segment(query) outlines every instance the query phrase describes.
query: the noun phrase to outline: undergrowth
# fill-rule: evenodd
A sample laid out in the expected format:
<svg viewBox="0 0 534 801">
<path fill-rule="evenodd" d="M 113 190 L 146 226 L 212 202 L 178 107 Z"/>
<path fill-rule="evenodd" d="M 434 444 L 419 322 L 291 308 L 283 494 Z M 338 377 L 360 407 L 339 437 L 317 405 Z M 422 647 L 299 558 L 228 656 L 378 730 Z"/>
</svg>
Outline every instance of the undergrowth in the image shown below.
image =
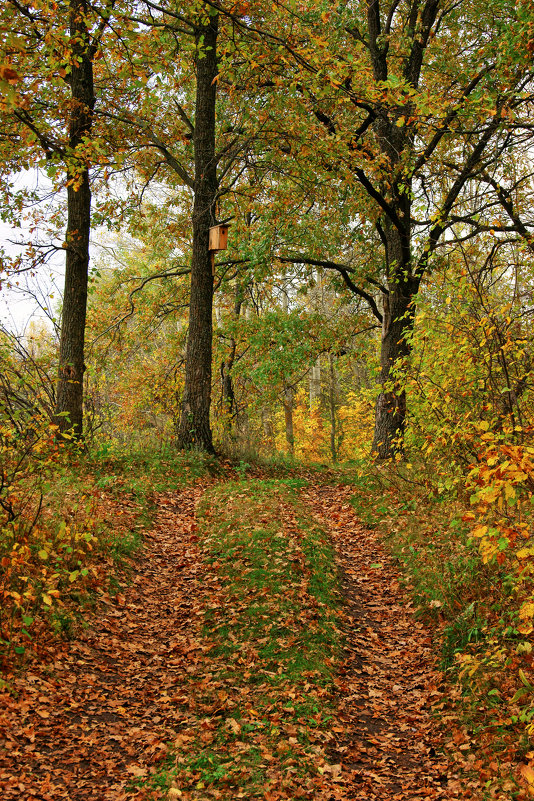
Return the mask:
<svg viewBox="0 0 534 801">
<path fill-rule="evenodd" d="M 152 497 L 155 492 L 175 489 L 193 481 L 210 469 L 210 460 L 195 454 L 181 455 L 169 450 L 124 451 L 114 444 L 104 444 L 85 451 L 71 443 L 58 444 L 53 431 L 43 422 L 37 426 L 33 420 L 31 430 L 16 432 L 6 426 L 0 433 L 3 482 L 0 487 L 0 667 L 6 679 L 12 671 L 23 666 L 32 658 L 42 658 L 51 634 L 72 638 L 78 626 L 83 625 L 90 609 L 120 592 L 125 580 L 128 560 L 142 543 L 141 531 L 149 525 L 154 509 Z"/>
<path fill-rule="evenodd" d="M 534 756 L 534 671 L 530 620 L 526 619 L 524 609 L 533 593 L 532 577 L 516 547 L 525 547 L 513 539 L 495 539 L 496 545 L 487 559 L 487 546 L 474 530 L 480 514 L 488 512 L 470 487 L 437 487 L 425 465 L 400 463 L 381 466 L 370 464 L 345 472 L 345 480 L 354 486 L 353 505 L 364 523 L 380 528 L 391 551 L 403 567 L 406 586 L 414 598 L 418 616 L 434 628 L 435 648 L 448 683 L 447 700 L 436 710 L 451 735 L 448 744 L 452 755 L 469 771 L 474 771 L 488 798 L 525 798 L 520 777 Z M 530 500 L 526 498 L 522 512 L 521 540 L 526 539 Z M 500 503 L 499 518 L 503 518 L 503 507 Z"/>
</svg>

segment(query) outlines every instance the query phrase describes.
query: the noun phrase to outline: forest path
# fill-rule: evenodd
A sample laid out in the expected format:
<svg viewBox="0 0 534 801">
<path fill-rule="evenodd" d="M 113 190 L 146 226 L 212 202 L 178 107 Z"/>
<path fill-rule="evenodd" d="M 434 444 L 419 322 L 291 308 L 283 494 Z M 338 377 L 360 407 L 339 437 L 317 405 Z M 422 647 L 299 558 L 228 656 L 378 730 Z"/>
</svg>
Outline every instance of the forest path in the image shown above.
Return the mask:
<svg viewBox="0 0 534 801">
<path fill-rule="evenodd" d="M 183 677 L 209 675 L 210 668 L 200 632 L 204 609 L 210 602 L 210 574 L 199 553 L 195 508 L 207 482 L 181 491 L 158 495 L 156 520 L 134 562 L 130 583 L 76 640 L 59 645 L 54 663 L 33 666 L 15 681 L 14 693 L 0 711 L 0 766 L 0 797 L 5 801 L 118 801 L 168 796 L 138 786 L 167 755 L 167 746 L 188 730 L 188 716 L 196 700 L 182 693 Z M 398 583 L 398 572 L 374 533 L 360 524 L 350 504 L 351 488 L 311 484 L 301 492 L 303 499 L 320 522 L 329 529 L 337 550 L 347 604 L 343 623 L 348 643 L 338 680 L 339 719 L 344 730 L 336 734 L 336 745 L 328 755 L 334 767 L 319 798 L 367 801 L 429 801 L 458 798 L 457 782 L 449 775 L 447 761 L 438 755 L 441 742 L 438 726 L 427 711 L 438 695 L 439 675 L 434 668 L 429 632 L 414 619 L 413 609 Z"/>
<path fill-rule="evenodd" d="M 163 757 L 180 721 L 177 695 L 182 674 L 192 665 L 190 636 L 197 613 L 194 588 L 202 567 L 197 552 L 195 505 L 203 490 L 200 485 L 177 492 L 158 495 L 155 499 L 158 509 L 154 525 L 146 535 L 145 546 L 136 554 L 130 585 L 75 640 L 60 646 L 54 664 L 34 665 L 15 681 L 15 694 L 0 711 L 0 744 L 8 748 L 0 748 L 0 798 L 4 801 L 62 801 L 119 801 L 133 796 L 125 788 L 149 772 L 151 765 Z"/>
<path fill-rule="evenodd" d="M 379 534 L 362 525 L 350 503 L 351 487 L 320 485 L 302 490 L 303 500 L 323 526 L 327 527 L 336 549 L 346 607 L 344 631 L 347 641 L 345 660 L 340 670 L 339 693 L 339 715 L 346 729 L 333 756 L 342 765 L 347 797 L 368 801 L 425 801 L 460 798 L 461 785 L 452 775 L 452 766 L 440 752 L 444 738 L 436 721 L 430 714 L 430 707 L 440 699 L 441 676 L 436 668 L 429 629 L 415 619 L 413 606 L 399 583 L 399 570 L 381 543 Z"/>
</svg>

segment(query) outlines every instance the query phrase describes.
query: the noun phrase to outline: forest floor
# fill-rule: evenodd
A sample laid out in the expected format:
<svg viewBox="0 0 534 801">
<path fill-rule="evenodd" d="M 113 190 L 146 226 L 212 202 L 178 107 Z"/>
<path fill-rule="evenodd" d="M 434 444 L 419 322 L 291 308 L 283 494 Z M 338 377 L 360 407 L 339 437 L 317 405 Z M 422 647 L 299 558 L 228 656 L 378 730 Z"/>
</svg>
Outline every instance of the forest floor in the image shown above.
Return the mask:
<svg viewBox="0 0 534 801">
<path fill-rule="evenodd" d="M 433 711 L 444 703 L 442 677 L 437 669 L 429 630 L 416 620 L 410 599 L 402 588 L 398 568 L 381 543 L 380 533 L 363 527 L 350 504 L 351 488 L 324 483 L 302 482 L 299 502 L 334 543 L 343 598 L 339 613 L 340 646 L 331 683 L 326 687 L 317 670 L 302 670 L 303 684 L 287 686 L 288 705 L 257 675 L 278 676 L 260 665 L 261 647 L 236 644 L 229 661 L 246 652 L 248 662 L 240 679 L 224 680 L 206 628 L 206 615 L 230 609 L 234 625 L 223 629 L 234 643 L 241 627 L 236 598 L 224 595 L 217 562 L 206 560 L 198 517 L 199 502 L 221 479 L 202 479 L 189 488 L 155 495 L 156 516 L 119 589 L 72 640 L 56 642 L 47 659 L 30 663 L 0 696 L 0 797 L 5 801 L 37 799 L 44 801 L 118 801 L 122 799 L 208 799 L 263 798 L 267 801 L 303 797 L 323 800 L 430 801 L 436 799 L 481 798 L 444 752 L 445 731 Z M 298 594 L 308 615 L 308 569 L 298 565 L 302 528 L 298 515 L 283 498 L 283 487 L 275 518 L 295 542 L 290 561 L 301 574 Z M 248 484 L 241 480 L 220 508 L 246 497 Z M 187 754 L 186 774 L 173 771 L 173 764 L 183 764 Z M 196 762 L 189 759 L 192 748 L 204 749 Z M 316 715 L 303 711 L 312 697 Z M 295 652 L 295 639 L 289 639 L 286 654 Z M 294 586 L 281 583 L 281 597 Z"/>
</svg>

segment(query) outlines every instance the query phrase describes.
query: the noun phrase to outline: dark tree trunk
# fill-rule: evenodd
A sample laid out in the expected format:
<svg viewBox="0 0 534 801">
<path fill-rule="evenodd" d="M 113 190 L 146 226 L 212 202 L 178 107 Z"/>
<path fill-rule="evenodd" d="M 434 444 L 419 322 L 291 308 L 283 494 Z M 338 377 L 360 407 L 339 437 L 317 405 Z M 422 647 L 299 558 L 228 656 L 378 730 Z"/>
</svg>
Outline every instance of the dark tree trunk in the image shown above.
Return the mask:
<svg viewBox="0 0 534 801">
<path fill-rule="evenodd" d="M 404 453 L 404 436 L 406 421 L 406 399 L 405 390 L 395 374 L 410 353 L 415 310 L 414 305 L 420 282 L 420 271 L 414 268 L 411 251 L 412 233 L 411 199 L 412 195 L 412 177 L 402 165 L 406 160 L 406 154 L 414 153 L 414 133 L 408 125 L 397 125 L 401 117 L 408 118 L 414 113 L 412 101 L 408 100 L 397 105 L 377 104 L 374 128 L 387 168 L 384 184 L 373 196 L 381 199 L 383 215 L 378 229 L 385 249 L 388 294 L 384 296 L 381 351 L 380 392 L 376 406 L 373 450 L 379 458 L 388 459 Z M 425 48 L 440 7 L 440 0 L 426 0 L 421 4 L 411 2 L 405 24 L 406 37 L 413 43 L 402 65 L 405 80 L 414 88 L 418 87 Z M 369 0 L 367 4 L 367 22 L 368 44 L 374 78 L 377 82 L 386 81 L 389 75 L 388 53 L 389 47 L 388 37 L 384 35 L 384 13 L 379 0 Z M 366 177 L 360 170 L 360 180 Z"/>
<path fill-rule="evenodd" d="M 413 297 L 405 287 L 400 287 L 385 298 L 384 303 L 383 324 L 380 359 L 381 367 L 379 379 L 381 390 L 376 403 L 374 436 L 372 450 L 382 459 L 387 459 L 404 453 L 404 436 L 406 420 L 406 396 L 401 377 L 393 373 L 401 369 L 403 361 L 410 353 L 410 337 L 413 326 Z"/>
<path fill-rule="evenodd" d="M 382 460 L 404 455 L 404 437 L 406 422 L 406 396 L 401 373 L 405 361 L 411 351 L 411 336 L 413 329 L 415 306 L 415 299 L 420 281 L 412 275 L 412 267 L 409 246 L 409 224 L 407 224 L 406 236 L 402 236 L 393 226 L 387 224 L 385 237 L 389 293 L 383 297 L 383 314 L 379 381 L 381 388 L 376 404 L 375 413 L 375 426 L 372 450 Z M 400 205 L 401 219 L 409 220 L 409 212 Z"/>
<path fill-rule="evenodd" d="M 402 382 L 396 375 L 410 351 L 414 314 L 414 300 L 418 290 L 419 281 L 414 278 L 411 248 L 411 183 L 409 178 L 403 184 L 394 178 L 389 186 L 383 189 L 392 212 L 383 216 L 381 234 L 385 251 L 386 273 L 388 293 L 383 296 L 383 311 L 379 382 L 381 389 L 375 406 L 375 424 L 372 451 L 382 460 L 404 455 L 404 437 L 406 421 L 406 397 Z M 384 113 L 384 118 L 377 124 L 382 152 L 390 165 L 393 178 L 397 174 L 399 154 L 411 147 L 410 134 L 399 128 Z"/>
<path fill-rule="evenodd" d="M 212 325 L 213 279 L 209 248 L 209 227 L 215 223 L 215 206 L 218 188 L 215 155 L 216 92 L 218 17 L 212 16 L 209 23 L 198 28 L 196 35 L 196 96 L 194 142 L 195 167 L 191 277 L 191 286 L 185 380 L 180 419 L 177 431 L 177 446 L 182 449 L 197 448 L 214 454 L 210 422 L 212 355 Z"/>
<path fill-rule="evenodd" d="M 86 318 L 91 210 L 91 196 L 88 167 L 84 161 L 74 156 L 67 162 L 67 199 L 68 215 L 66 235 L 66 266 L 60 344 L 56 410 L 56 422 L 61 433 L 71 430 L 75 438 L 81 438 L 83 434 L 83 395 L 84 343 Z M 87 10 L 84 0 L 71 0 L 69 27 L 72 55 L 70 81 L 72 102 L 69 123 L 69 155 L 91 134 L 92 114 L 95 101 L 93 83 L 92 53 L 84 17 Z"/>
</svg>

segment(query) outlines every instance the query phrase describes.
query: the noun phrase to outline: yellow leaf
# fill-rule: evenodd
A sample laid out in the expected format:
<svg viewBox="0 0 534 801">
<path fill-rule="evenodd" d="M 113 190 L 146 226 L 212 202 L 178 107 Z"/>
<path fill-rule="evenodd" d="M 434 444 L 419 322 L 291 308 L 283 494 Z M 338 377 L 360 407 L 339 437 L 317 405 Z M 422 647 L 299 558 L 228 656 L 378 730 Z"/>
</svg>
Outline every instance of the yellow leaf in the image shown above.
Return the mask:
<svg viewBox="0 0 534 801">
<path fill-rule="evenodd" d="M 488 528 L 488 526 L 479 526 L 472 531 L 472 536 L 475 537 L 483 537 L 487 534 Z"/>
<path fill-rule="evenodd" d="M 52 599 L 49 594 L 44 593 L 42 597 L 43 599 L 43 601 L 46 605 L 51 606 L 52 604 Z"/>
<path fill-rule="evenodd" d="M 508 500 L 515 497 L 516 495 L 515 488 L 510 483 L 506 483 L 504 488 L 505 496 L 506 500 Z"/>
<path fill-rule="evenodd" d="M 519 615 L 520 619 L 525 620 L 530 619 L 534 617 L 534 603 L 530 602 L 524 603 L 519 611 Z"/>
<path fill-rule="evenodd" d="M 521 772 L 523 776 L 530 785 L 534 785 L 534 770 L 530 766 L 526 765 L 521 765 Z"/>
</svg>

